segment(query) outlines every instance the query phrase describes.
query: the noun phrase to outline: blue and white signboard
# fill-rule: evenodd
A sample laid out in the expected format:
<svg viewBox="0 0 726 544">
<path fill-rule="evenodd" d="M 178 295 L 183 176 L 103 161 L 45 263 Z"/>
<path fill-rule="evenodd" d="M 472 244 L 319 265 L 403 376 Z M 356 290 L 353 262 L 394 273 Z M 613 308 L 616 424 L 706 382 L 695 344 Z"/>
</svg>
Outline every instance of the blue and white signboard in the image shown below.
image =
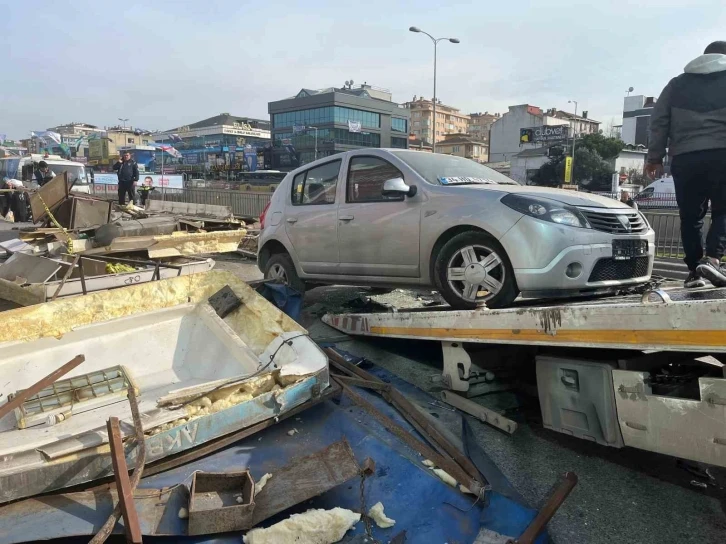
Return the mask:
<svg viewBox="0 0 726 544">
<path fill-rule="evenodd" d="M 183 188 L 183 176 L 179 175 L 141 174 L 137 185 L 145 185 L 154 187 Z M 117 185 L 118 181 L 117 175 L 108 173 L 107 174 L 97 173 L 94 176 L 94 184 Z"/>
</svg>

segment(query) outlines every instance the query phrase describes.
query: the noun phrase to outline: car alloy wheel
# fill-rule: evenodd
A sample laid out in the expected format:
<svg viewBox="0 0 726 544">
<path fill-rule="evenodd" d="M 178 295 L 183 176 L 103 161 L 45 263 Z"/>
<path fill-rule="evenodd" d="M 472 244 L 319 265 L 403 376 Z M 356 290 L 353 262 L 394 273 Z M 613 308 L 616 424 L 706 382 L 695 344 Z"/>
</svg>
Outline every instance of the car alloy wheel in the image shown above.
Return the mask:
<svg viewBox="0 0 726 544">
<path fill-rule="evenodd" d="M 501 257 L 491 248 L 481 245 L 469 245 L 463 247 L 455 252 L 448 262 L 446 271 L 448 284 L 453 291 L 464 300 L 471 302 L 485 302 L 494 297 L 501 291 L 506 280 L 506 267 Z"/>
<path fill-rule="evenodd" d="M 278 280 L 281 284 L 289 285 L 287 274 L 284 268 L 281 264 L 275 263 L 270 266 L 268 270 L 267 279 Z"/>
</svg>

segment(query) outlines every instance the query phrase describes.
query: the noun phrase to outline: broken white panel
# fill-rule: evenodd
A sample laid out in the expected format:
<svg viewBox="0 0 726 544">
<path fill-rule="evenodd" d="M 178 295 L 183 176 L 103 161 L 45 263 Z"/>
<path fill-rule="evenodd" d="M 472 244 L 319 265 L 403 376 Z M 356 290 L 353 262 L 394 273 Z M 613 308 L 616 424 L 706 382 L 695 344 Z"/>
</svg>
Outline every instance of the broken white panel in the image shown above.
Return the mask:
<svg viewBox="0 0 726 544">
<path fill-rule="evenodd" d="M 613 376 L 618 417 L 625 446 L 633 447 L 724 467 L 726 462 L 726 379 L 714 378 L 699 378 L 700 400 L 695 400 L 657 395 L 653 394 L 650 385 L 646 384 L 648 373 L 613 369 Z"/>
</svg>

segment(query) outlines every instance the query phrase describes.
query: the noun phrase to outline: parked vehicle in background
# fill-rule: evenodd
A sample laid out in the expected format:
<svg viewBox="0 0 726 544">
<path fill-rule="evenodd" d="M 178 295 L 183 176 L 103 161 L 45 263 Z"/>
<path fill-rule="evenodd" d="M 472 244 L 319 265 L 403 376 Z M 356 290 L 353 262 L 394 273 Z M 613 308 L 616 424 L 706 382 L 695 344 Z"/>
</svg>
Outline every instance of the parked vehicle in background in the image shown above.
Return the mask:
<svg viewBox="0 0 726 544">
<path fill-rule="evenodd" d="M 73 184 L 72 191 L 79 193 L 91 193 L 91 175 L 86 170 L 84 164 L 64 159 L 57 155 L 49 155 L 34 154 L 20 157 L 10 157 L 0 158 L 0 180 L 4 177 L 21 180 L 26 188 L 33 189 L 39 188 L 34 175 L 38 162 L 45 161 L 56 176 L 67 171 L 69 179 Z"/>
<path fill-rule="evenodd" d="M 677 209 L 677 205 L 673 177 L 663 177 L 653 182 L 635 196 L 634 200 L 640 209 Z"/>
<path fill-rule="evenodd" d="M 452 308 L 471 309 L 484 302 L 491 308 L 510 305 L 518 295 L 537 298 L 610 291 L 623 286 L 643 283 L 650 278 L 654 253 L 654 233 L 641 213 L 613 199 L 583 193 L 541 187 L 523 186 L 492 169 L 465 158 L 403 150 L 363 149 L 327 157 L 291 171 L 279 185 L 261 219 L 258 265 L 267 278 L 276 278 L 301 291 L 308 284 L 332 283 L 381 286 L 429 286 L 437 288 Z"/>
</svg>

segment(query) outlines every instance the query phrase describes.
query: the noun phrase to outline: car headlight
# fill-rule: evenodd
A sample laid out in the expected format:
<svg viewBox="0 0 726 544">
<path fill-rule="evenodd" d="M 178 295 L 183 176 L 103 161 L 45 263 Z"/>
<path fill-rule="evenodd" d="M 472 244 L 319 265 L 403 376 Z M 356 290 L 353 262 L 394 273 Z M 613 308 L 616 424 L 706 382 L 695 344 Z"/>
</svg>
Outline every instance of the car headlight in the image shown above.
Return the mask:
<svg viewBox="0 0 726 544">
<path fill-rule="evenodd" d="M 529 216 L 546 221 L 564 225 L 582 228 L 592 228 L 586 219 L 576 207 L 570 206 L 557 201 L 544 198 L 533 197 L 510 193 L 502 198 L 501 202 L 514 210 Z"/>
</svg>

